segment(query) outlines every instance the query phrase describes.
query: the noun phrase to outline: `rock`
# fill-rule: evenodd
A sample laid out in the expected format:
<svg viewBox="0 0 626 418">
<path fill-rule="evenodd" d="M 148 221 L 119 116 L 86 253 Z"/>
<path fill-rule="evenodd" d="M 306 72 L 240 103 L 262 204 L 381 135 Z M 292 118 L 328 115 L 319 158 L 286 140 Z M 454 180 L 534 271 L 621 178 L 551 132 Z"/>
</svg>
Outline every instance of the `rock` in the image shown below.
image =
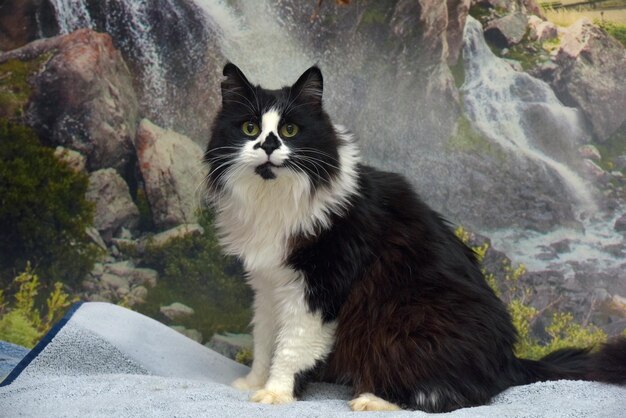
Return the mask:
<svg viewBox="0 0 626 418">
<path fill-rule="evenodd" d="M 175 302 L 170 305 L 166 306 L 160 306 L 160 312 L 164 315 L 171 320 L 175 320 L 193 315 L 196 312 L 192 308 L 185 305 L 179 302 Z"/>
<path fill-rule="evenodd" d="M 86 227 L 85 231 L 88 237 L 97 245 L 102 249 L 106 251 L 107 247 L 100 234 L 96 228 L 92 227 Z"/>
<path fill-rule="evenodd" d="M 138 286 L 131 289 L 128 296 L 129 304 L 132 306 L 145 303 L 146 299 L 148 295 L 148 289 L 143 286 Z"/>
<path fill-rule="evenodd" d="M 607 178 L 607 173 L 599 166 L 593 161 L 589 159 L 583 159 L 583 168 L 585 173 L 590 177 L 597 180 L 601 180 Z"/>
<path fill-rule="evenodd" d="M 554 39 L 558 37 L 558 31 L 556 26 L 551 22 L 542 20 L 542 19 L 536 16 L 530 16 L 528 19 L 528 25 L 530 30 L 529 35 L 529 39 L 535 41 L 543 42 L 549 40 Z"/>
<path fill-rule="evenodd" d="M 136 128 L 138 107 L 131 74 L 120 54 L 114 47 L 110 35 L 82 29 L 69 34 L 32 42 L 21 48 L 0 55 L 0 64 L 12 59 L 27 61 L 43 56 L 50 57 L 43 69 L 31 75 L 28 80 L 33 89 L 24 120 L 52 145 L 60 145 L 79 152 L 87 157 L 87 167 L 91 171 L 112 166 L 124 174 L 133 157 L 133 141 Z"/>
<path fill-rule="evenodd" d="M 566 253 L 571 251 L 570 245 L 572 240 L 568 239 L 563 239 L 561 240 L 550 244 L 550 247 L 558 254 Z"/>
<path fill-rule="evenodd" d="M 203 152 L 200 147 L 188 138 L 175 132 L 162 129 L 145 119 L 140 123 L 135 142 L 139 166 L 145 185 L 145 191 L 150 204 L 154 222 L 157 227 L 168 228 L 185 223 L 192 223 L 197 221 L 196 212 L 200 197 L 195 193 L 201 185 L 207 174 L 207 170 L 202 161 Z"/>
<path fill-rule="evenodd" d="M 120 294 L 127 294 L 130 289 L 129 281 L 127 278 L 108 273 L 104 273 L 100 278 L 100 283 L 116 293 Z"/>
<path fill-rule="evenodd" d="M 527 23 L 527 17 L 521 13 L 513 13 L 503 17 L 490 21 L 484 29 L 485 38 L 500 48 L 509 47 L 520 43 L 526 33 Z"/>
<path fill-rule="evenodd" d="M 132 235 L 131 231 L 126 228 L 122 227 L 118 232 L 117 237 L 118 239 L 127 240 L 132 240 Z"/>
<path fill-rule="evenodd" d="M 101 263 L 94 263 L 93 270 L 92 268 L 91 274 L 94 276 L 98 277 L 102 275 L 105 271 L 105 268 L 103 264 Z"/>
<path fill-rule="evenodd" d="M 204 234 L 204 229 L 198 224 L 184 224 L 171 229 L 160 233 L 148 238 L 147 242 L 157 247 L 160 247 L 165 245 L 174 239 L 183 238 L 195 235 L 200 235 Z"/>
<path fill-rule="evenodd" d="M 56 33 L 57 27 L 54 8 L 50 2 L 45 0 L 3 0 L 0 4 L 0 50 L 5 51 L 11 50 L 22 46 L 40 37 L 47 37 Z"/>
<path fill-rule="evenodd" d="M 72 171 L 77 172 L 84 172 L 86 165 L 86 159 L 83 155 L 76 151 L 59 146 L 57 146 L 54 152 L 55 157 L 67 165 Z"/>
<path fill-rule="evenodd" d="M 546 80 L 551 84 L 557 96 L 564 104 L 579 108 L 587 119 L 597 140 L 601 142 L 605 140 L 621 126 L 626 120 L 626 52 L 621 44 L 587 19 L 581 19 L 570 27 L 564 34 L 554 59 L 558 67 Z"/>
<path fill-rule="evenodd" d="M 582 146 L 578 148 L 579 157 L 589 159 L 595 162 L 601 161 L 602 158 L 600 153 L 596 146 L 595 146 L 591 144 L 587 144 Z"/>
<path fill-rule="evenodd" d="M 170 328 L 201 344 L 203 338 L 202 334 L 197 330 L 193 329 L 188 329 L 183 326 L 176 325 L 170 326 Z"/>
<path fill-rule="evenodd" d="M 134 266 L 132 262 L 127 260 L 108 264 L 107 263 L 104 267 L 105 272 L 124 277 L 129 277 L 133 274 L 134 270 Z"/>
<path fill-rule="evenodd" d="M 446 31 L 446 36 L 448 47 L 448 53 L 447 62 L 450 66 L 456 64 L 459 58 L 462 47 L 463 39 L 463 32 L 466 18 L 469 12 L 471 0 L 447 0 L 448 25 Z"/>
<path fill-rule="evenodd" d="M 139 218 L 139 213 L 138 209 L 130 197 L 128 186 L 117 172 L 113 169 L 103 169 L 92 173 L 89 177 L 89 184 L 86 196 L 88 200 L 94 203 L 96 207 L 94 219 L 94 226 L 100 233 L 105 241 L 109 242 L 117 230 L 121 227 L 133 228 L 138 224 Z"/>
<path fill-rule="evenodd" d="M 252 350 L 253 344 L 253 340 L 251 334 L 239 334 L 228 333 L 224 334 L 214 334 L 209 341 L 204 345 L 207 347 L 225 356 L 234 360 L 237 354 L 243 349 Z"/>
<path fill-rule="evenodd" d="M 614 230 L 618 231 L 619 232 L 626 232 L 626 213 L 625 213 L 617 219 L 614 224 Z"/>
<path fill-rule="evenodd" d="M 155 270 L 147 268 L 135 268 L 132 273 L 132 283 L 140 284 L 152 288 L 156 286 L 158 278 L 158 272 Z"/>
</svg>

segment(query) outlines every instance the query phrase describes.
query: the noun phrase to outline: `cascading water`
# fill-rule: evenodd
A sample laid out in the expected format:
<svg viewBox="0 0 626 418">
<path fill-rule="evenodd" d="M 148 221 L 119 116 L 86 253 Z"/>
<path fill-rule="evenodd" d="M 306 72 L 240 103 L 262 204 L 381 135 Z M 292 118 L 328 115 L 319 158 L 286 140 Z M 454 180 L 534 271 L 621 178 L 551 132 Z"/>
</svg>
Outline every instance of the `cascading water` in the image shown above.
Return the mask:
<svg viewBox="0 0 626 418">
<path fill-rule="evenodd" d="M 60 33 L 65 34 L 81 28 L 89 28 L 108 33 L 113 37 L 116 44 L 136 67 L 135 69 L 139 75 L 140 99 L 144 114 L 165 127 L 171 127 L 179 115 L 178 103 L 173 103 L 183 89 L 180 85 L 204 68 L 208 48 L 206 43 L 209 33 L 203 19 L 193 19 L 198 12 L 193 3 L 175 0 L 103 0 L 96 2 L 88 0 L 50 0 L 55 11 Z"/>
<path fill-rule="evenodd" d="M 79 28 L 93 28 L 93 23 L 85 3 L 81 1 L 71 0 L 50 0 L 51 3 L 56 13 L 60 34 L 67 34 Z"/>
<path fill-rule="evenodd" d="M 463 53 L 465 66 L 465 81 L 461 89 L 464 95 L 464 105 L 468 116 L 483 133 L 516 156 L 539 161 L 559 175 L 578 204 L 581 214 L 592 215 L 581 218 L 581 227 L 571 228 L 557 227 L 548 234 L 512 228 L 500 229 L 489 233 L 495 247 L 503 251 L 517 262 L 522 263 L 531 271 L 555 270 L 564 273 L 566 278 L 572 278 L 581 265 L 590 272 L 615 272 L 613 280 L 618 281 L 623 275 L 624 260 L 617 253 L 625 238 L 611 228 L 622 210 L 612 215 L 598 213 L 595 205 L 591 188 L 575 171 L 566 164 L 567 153 L 562 150 L 568 144 L 559 143 L 559 137 L 571 142 L 570 146 L 577 146 L 579 140 L 584 139 L 586 132 L 576 109 L 568 108 L 558 101 L 548 84 L 512 68 L 510 64 L 494 55 L 484 40 L 482 25 L 476 20 L 469 16 L 466 23 Z M 538 124 L 551 123 L 556 126 L 546 130 L 553 135 L 543 138 L 531 129 L 531 122 Z M 557 253 L 549 244 L 562 243 L 568 250 Z M 537 107 L 544 116 L 539 120 L 528 120 L 529 115 L 536 116 L 537 112 L 532 109 Z M 550 148 L 550 141 L 558 143 Z"/>
<path fill-rule="evenodd" d="M 561 146 L 577 146 L 586 135 L 579 112 L 575 109 L 564 106 L 556 97 L 548 84 L 525 73 L 513 69 L 510 64 L 494 55 L 484 39 L 482 25 L 475 19 L 468 15 L 465 28 L 463 53 L 465 68 L 465 81 L 460 90 L 464 95 L 464 104 L 467 115 L 482 132 L 518 158 L 526 158 L 540 162 L 556 172 L 562 179 L 571 195 L 575 198 L 581 212 L 592 213 L 595 209 L 592 189 L 576 172 L 560 159 L 565 159 Z M 533 131 L 533 124 L 543 124 L 544 131 L 539 133 Z M 568 144 L 558 143 L 560 137 L 566 139 Z M 545 128 L 547 124 L 552 125 L 549 130 Z M 552 135 L 546 138 L 546 131 Z M 541 120 L 537 120 L 536 116 L 542 116 Z"/>
</svg>

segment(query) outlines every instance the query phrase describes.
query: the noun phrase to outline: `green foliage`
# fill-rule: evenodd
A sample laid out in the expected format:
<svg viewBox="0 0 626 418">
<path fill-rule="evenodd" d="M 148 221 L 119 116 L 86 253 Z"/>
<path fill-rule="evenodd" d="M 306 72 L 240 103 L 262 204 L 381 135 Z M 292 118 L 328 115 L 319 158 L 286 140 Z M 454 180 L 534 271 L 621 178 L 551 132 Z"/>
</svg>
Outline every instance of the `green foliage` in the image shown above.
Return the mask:
<svg viewBox="0 0 626 418">
<path fill-rule="evenodd" d="M 32 60 L 24 61 L 13 59 L 0 64 L 0 117 L 12 119 L 21 117 L 24 113 L 25 107 L 32 93 L 32 88 L 28 80 L 32 75 L 40 70 L 50 58 L 51 54 L 44 54 Z"/>
<path fill-rule="evenodd" d="M 12 305 L 4 301 L 4 293 L 0 290 L 0 339 L 9 342 L 31 348 L 36 344 L 39 340 L 63 314 L 65 310 L 74 301 L 63 289 L 62 283 L 56 282 L 45 301 L 45 315 L 43 309 L 38 309 L 38 296 L 42 287 L 38 277 L 28 264 L 26 270 L 15 278 L 9 288 L 14 290 Z"/>
<path fill-rule="evenodd" d="M 505 259 L 503 265 L 505 274 L 501 281 L 497 280 L 495 274 L 482 269 L 484 275 L 489 285 L 508 307 L 514 325 L 518 333 L 518 340 L 515 347 L 516 355 L 522 358 L 538 359 L 553 351 L 563 348 L 574 347 L 594 347 L 606 341 L 607 335 L 600 329 L 593 325 L 585 326 L 575 322 L 572 313 L 554 312 L 550 322 L 545 329 L 550 339 L 545 343 L 541 343 L 532 335 L 532 327 L 537 318 L 541 315 L 540 311 L 530 305 L 532 290 L 520 282 L 526 271 L 524 265 L 513 266 Z M 478 260 L 482 261 L 489 247 L 487 242 L 472 248 L 476 253 Z M 468 245 L 470 239 L 470 233 L 462 227 L 458 227 L 455 232 L 458 238 Z"/>
<path fill-rule="evenodd" d="M 240 270 L 232 259 L 222 257 L 213 225 L 213 218 L 211 212 L 203 212 L 199 221 L 206 232 L 202 235 L 174 239 L 164 246 L 158 247 L 153 244 L 148 244 L 143 256 L 144 264 L 157 270 L 161 275 L 156 287 L 150 291 L 146 303 L 140 307 L 140 311 L 152 317 L 159 317 L 159 307 L 178 301 L 193 308 L 197 312 L 193 316 L 180 320 L 180 325 L 199 330 L 205 337 L 217 332 L 245 332 L 251 319 L 250 307 L 251 303 L 251 291 L 244 281 Z"/>
<path fill-rule="evenodd" d="M 236 362 L 249 366 L 251 366 L 253 359 L 253 353 L 251 349 L 249 348 L 242 348 L 236 353 L 235 360 Z"/>
<path fill-rule="evenodd" d="M 52 150 L 41 145 L 33 132 L 28 128 L 0 121 L 0 282 L 6 284 L 15 273 L 24 269 L 28 261 L 32 262 L 38 272 L 44 277 L 52 278 L 73 284 L 82 279 L 91 269 L 99 251 L 90 242 L 85 232 L 86 227 L 92 224 L 93 206 L 84 197 L 88 184 L 88 179 L 84 174 L 76 173 L 54 157 Z"/>
<path fill-rule="evenodd" d="M 594 21 L 594 23 L 606 31 L 610 35 L 620 42 L 626 48 L 626 25 L 622 25 L 610 22 L 604 21 L 605 22 L 599 21 Z"/>
</svg>

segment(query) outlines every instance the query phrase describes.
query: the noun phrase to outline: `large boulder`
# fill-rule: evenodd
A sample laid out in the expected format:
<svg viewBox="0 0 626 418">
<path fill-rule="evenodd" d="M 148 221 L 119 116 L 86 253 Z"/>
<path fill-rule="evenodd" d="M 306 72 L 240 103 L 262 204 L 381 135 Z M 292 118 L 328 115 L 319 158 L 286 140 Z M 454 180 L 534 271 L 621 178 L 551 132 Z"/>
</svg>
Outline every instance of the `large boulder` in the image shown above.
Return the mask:
<svg viewBox="0 0 626 418">
<path fill-rule="evenodd" d="M 570 27 L 564 34 L 559 48 L 554 59 L 556 66 L 551 72 L 541 74 L 550 83 L 560 100 L 567 105 L 580 108 L 590 125 L 597 140 L 601 142 L 605 140 L 621 126 L 626 120 L 626 51 L 620 43 L 587 19 L 581 19 Z"/>
<path fill-rule="evenodd" d="M 448 23 L 446 32 L 448 51 L 447 61 L 450 66 L 456 64 L 459 58 L 463 43 L 463 33 L 466 19 L 470 9 L 471 0 L 447 0 Z"/>
<path fill-rule="evenodd" d="M 525 35 L 527 30 L 528 20 L 527 16 L 521 13 L 512 13 L 497 19 L 490 21 L 484 29 L 485 38 L 500 48 L 510 47 L 521 42 Z"/>
<path fill-rule="evenodd" d="M 70 34 L 32 42 L 21 48 L 0 55 L 0 64 L 10 60 L 31 61 L 43 56 L 48 58 L 42 68 L 30 75 L 28 80 L 32 90 L 23 120 L 52 145 L 60 145 L 77 151 L 87 156 L 87 167 L 91 171 L 112 166 L 123 174 L 132 161 L 134 136 L 137 118 L 137 101 L 130 72 L 120 54 L 115 48 L 109 35 L 83 29 Z"/>
<path fill-rule="evenodd" d="M 144 119 L 140 123 L 135 142 L 139 166 L 145 185 L 145 191 L 151 207 L 154 222 L 156 226 L 163 229 L 186 223 L 194 223 L 197 219 L 196 213 L 200 199 L 201 186 L 207 175 L 207 170 L 202 161 L 203 153 L 201 147 L 187 137 L 170 130 L 165 130 Z"/>
<path fill-rule="evenodd" d="M 89 186 L 86 194 L 86 198 L 95 204 L 94 226 L 100 233 L 105 241 L 110 241 L 114 234 L 122 227 L 129 228 L 133 228 L 138 224 L 139 218 L 139 211 L 132 199 L 127 185 L 120 175 L 113 168 L 97 170 L 89 175 Z"/>
</svg>

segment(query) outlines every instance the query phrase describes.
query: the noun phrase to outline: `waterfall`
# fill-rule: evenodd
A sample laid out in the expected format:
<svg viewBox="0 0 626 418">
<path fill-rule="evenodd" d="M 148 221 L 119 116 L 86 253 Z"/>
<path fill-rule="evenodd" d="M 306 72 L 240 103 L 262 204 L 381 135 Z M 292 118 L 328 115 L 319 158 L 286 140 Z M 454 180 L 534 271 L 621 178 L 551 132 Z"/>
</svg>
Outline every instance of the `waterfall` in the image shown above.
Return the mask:
<svg viewBox="0 0 626 418">
<path fill-rule="evenodd" d="M 50 0 L 51 3 L 56 12 L 57 20 L 61 34 L 67 34 L 79 28 L 93 28 L 93 23 L 84 1 L 80 0 Z"/>
<path fill-rule="evenodd" d="M 96 2 L 85 0 L 50 0 L 55 12 L 61 34 L 66 34 L 81 28 L 89 28 L 110 34 L 113 38 L 116 45 L 135 67 L 139 77 L 140 102 L 145 115 L 165 127 L 171 127 L 181 111 L 174 102 L 181 90 L 180 85 L 190 78 L 204 66 L 208 33 L 203 17 L 193 18 L 198 11 L 192 2 L 173 0 L 100 0 Z"/>
<path fill-rule="evenodd" d="M 565 161 L 567 147 L 572 151 L 585 139 L 586 133 L 581 117 L 577 109 L 566 107 L 557 98 L 549 85 L 543 81 L 532 77 L 526 73 L 514 70 L 510 64 L 494 55 L 485 41 L 481 24 L 475 19 L 468 15 L 465 29 L 463 54 L 465 69 L 465 80 L 460 90 L 463 94 L 465 110 L 471 120 L 484 134 L 517 157 L 530 159 L 541 163 L 558 174 L 577 203 L 579 212 L 592 213 L 596 208 L 591 188 Z M 533 125 L 542 125 L 542 131 L 536 132 Z"/>
</svg>

